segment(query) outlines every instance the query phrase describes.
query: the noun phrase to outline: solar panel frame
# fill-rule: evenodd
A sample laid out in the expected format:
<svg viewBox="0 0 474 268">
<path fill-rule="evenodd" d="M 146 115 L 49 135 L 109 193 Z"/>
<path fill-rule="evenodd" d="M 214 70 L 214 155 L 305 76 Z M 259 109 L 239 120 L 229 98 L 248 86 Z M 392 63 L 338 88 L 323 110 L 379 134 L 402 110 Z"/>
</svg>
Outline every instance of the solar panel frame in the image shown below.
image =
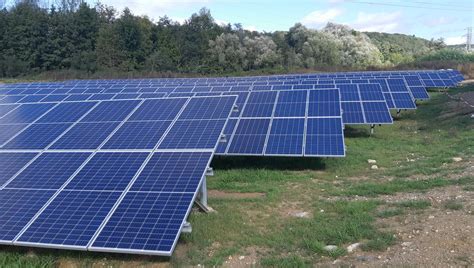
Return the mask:
<svg viewBox="0 0 474 268">
<path fill-rule="evenodd" d="M 78 174 L 91 160 L 98 152 L 108 152 L 107 149 L 103 150 L 99 149 L 105 145 L 109 138 L 111 138 L 113 134 L 112 134 L 95 150 L 88 150 L 91 154 L 74 173 L 69 178 L 61 187 L 36 214 L 14 239 L 13 244 L 24 246 L 45 247 L 66 249 L 85 250 L 92 250 L 87 247 L 71 245 L 63 245 L 33 242 L 23 241 L 20 239 L 30 226 L 35 222 L 57 197 L 61 193 L 69 190 L 65 189 Z M 160 153 L 166 153 L 183 151 L 184 152 L 201 151 L 209 153 L 209 158 L 206 162 L 206 167 L 208 167 L 212 158 L 213 154 L 219 143 L 217 138 L 214 148 L 208 149 L 195 149 L 191 150 L 187 149 L 179 150 L 162 150 L 158 149 L 159 143 L 151 150 L 142 150 L 145 152 L 151 157 L 155 154 Z M 154 251 L 149 253 L 169 256 L 173 251 L 182 228 L 182 223 L 171 250 L 163 253 Z M 232 98 L 233 102 L 227 105 L 229 109 L 227 115 L 223 117 L 226 121 L 233 109 L 230 109 L 235 103 L 237 96 L 226 96 L 224 97 L 218 97 L 228 99 Z M 190 100 L 198 98 L 205 98 L 203 97 L 194 97 L 192 98 L 186 98 L 187 102 L 183 105 L 180 113 L 176 115 L 173 121 L 174 122 L 178 121 L 179 116 L 185 109 Z M 122 125 L 130 119 L 130 118 L 140 106 L 143 102 L 143 99 L 121 123 Z M 207 169 L 203 168 L 203 174 L 199 179 L 199 184 L 201 184 Z M 183 221 L 188 217 L 192 203 L 191 201 L 190 203 Z M 196 198 L 198 191 L 197 188 L 192 200 Z M 142 166 L 145 167 L 148 161 L 144 161 Z M 118 249 L 113 249 L 114 252 L 121 251 Z M 52 152 L 60 152 L 56 150 L 49 150 Z M 0 153 L 7 152 L 0 149 Z M 221 130 L 221 134 L 225 127 L 225 125 Z M 130 253 L 141 253 L 133 251 Z M 168 132 L 171 128 L 171 124 L 168 129 Z M 164 139 L 163 135 L 160 142 Z M 104 219 L 103 224 L 107 223 Z M 98 251 L 103 251 L 105 250 L 98 249 Z M 74 152 L 77 150 L 68 150 Z M 37 157 L 43 154 L 39 153 Z M 79 120 L 75 123 L 83 121 Z M 116 151 L 118 150 L 108 150 L 110 151 Z M 126 190 L 122 193 L 126 194 Z M 119 205 L 121 201 L 117 201 Z M 99 230 L 97 230 L 97 234 L 99 234 Z M 91 239 L 89 243 L 93 243 Z M 13 242 L 9 241 L 9 245 Z M 87 116 L 86 113 L 83 117 Z M 136 174 L 140 174 L 141 171 Z M 110 213 L 114 213 L 111 210 Z"/>
</svg>

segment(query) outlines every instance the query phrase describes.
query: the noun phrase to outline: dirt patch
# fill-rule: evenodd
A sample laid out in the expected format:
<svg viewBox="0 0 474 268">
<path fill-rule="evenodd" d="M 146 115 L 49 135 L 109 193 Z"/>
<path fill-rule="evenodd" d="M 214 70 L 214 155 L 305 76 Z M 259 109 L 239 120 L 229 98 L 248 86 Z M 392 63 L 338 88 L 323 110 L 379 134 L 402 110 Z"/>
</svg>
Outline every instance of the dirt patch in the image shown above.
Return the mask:
<svg viewBox="0 0 474 268">
<path fill-rule="evenodd" d="M 469 267 L 474 265 L 474 192 L 464 191 L 461 186 L 449 186 L 432 190 L 425 193 L 401 193 L 389 196 L 382 196 L 378 198 L 387 202 L 387 207 L 392 203 L 417 200 L 429 200 L 432 204 L 430 208 L 423 210 L 413 210 L 406 208 L 403 215 L 386 218 L 378 218 L 377 223 L 380 229 L 395 233 L 397 244 L 389 248 L 384 252 L 364 252 L 359 249 L 354 252 L 335 261 L 327 262 L 328 265 L 342 265 L 362 267 L 379 267 L 384 266 L 403 267 L 407 266 L 412 267 Z M 458 210 L 451 210 L 444 206 L 450 199 L 462 204 L 462 208 Z"/>
<path fill-rule="evenodd" d="M 233 268 L 250 267 L 254 267 L 258 263 L 259 257 L 257 256 L 260 256 L 266 252 L 266 250 L 263 250 L 258 248 L 252 247 L 250 247 L 245 249 L 244 254 L 234 255 L 228 257 L 226 261 L 222 264 L 222 267 Z"/>
<path fill-rule="evenodd" d="M 208 197 L 212 198 L 227 199 L 248 199 L 263 198 L 267 195 L 265 193 L 261 193 L 257 192 L 253 193 L 245 193 L 231 192 L 227 192 L 216 190 L 209 190 L 208 193 Z"/>
<path fill-rule="evenodd" d="M 305 209 L 304 206 L 303 202 L 294 202 L 284 201 L 286 202 L 281 202 L 276 208 L 281 217 L 286 218 L 290 217 L 295 218 L 311 218 L 312 216 L 312 210 L 310 209 Z"/>
</svg>

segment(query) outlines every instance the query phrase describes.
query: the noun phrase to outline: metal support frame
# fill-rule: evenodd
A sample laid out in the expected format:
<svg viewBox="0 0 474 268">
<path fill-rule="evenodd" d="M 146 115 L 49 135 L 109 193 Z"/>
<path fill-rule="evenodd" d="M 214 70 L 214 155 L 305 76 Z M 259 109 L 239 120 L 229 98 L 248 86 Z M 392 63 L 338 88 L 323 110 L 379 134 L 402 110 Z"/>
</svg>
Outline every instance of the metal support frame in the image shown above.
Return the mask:
<svg viewBox="0 0 474 268">
<path fill-rule="evenodd" d="M 397 114 L 396 112 L 397 118 L 400 114 L 401 112 L 401 109 L 397 109 Z"/>
<path fill-rule="evenodd" d="M 373 135 L 374 133 L 375 124 L 371 124 L 370 127 L 370 134 Z"/>
<path fill-rule="evenodd" d="M 209 167 L 206 172 L 206 176 L 204 177 L 200 186 L 199 191 L 197 197 L 195 201 L 196 205 L 198 206 L 200 210 L 206 213 L 214 212 L 214 208 L 213 210 L 209 205 L 208 207 L 208 201 L 207 182 L 206 177 L 207 176 L 213 176 L 213 169 Z"/>
<path fill-rule="evenodd" d="M 186 223 L 185 221 L 181 230 L 181 233 L 191 233 L 192 231 L 192 227 L 191 223 L 186 221 Z"/>
</svg>

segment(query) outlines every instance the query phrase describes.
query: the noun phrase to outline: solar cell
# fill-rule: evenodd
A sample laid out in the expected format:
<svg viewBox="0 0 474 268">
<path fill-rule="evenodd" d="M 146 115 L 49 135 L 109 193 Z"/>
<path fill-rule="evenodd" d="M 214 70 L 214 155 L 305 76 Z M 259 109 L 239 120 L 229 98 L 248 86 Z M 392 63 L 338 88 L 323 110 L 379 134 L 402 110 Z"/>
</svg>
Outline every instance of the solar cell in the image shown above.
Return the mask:
<svg viewBox="0 0 474 268">
<path fill-rule="evenodd" d="M 345 156 L 344 147 L 344 139 L 342 133 L 342 122 L 340 118 L 309 118 L 307 124 L 307 131 L 305 147 L 305 155 L 310 156 L 310 155 L 329 156 Z"/>
<path fill-rule="evenodd" d="M 158 148 L 163 149 L 183 149 L 187 148 L 191 149 L 196 148 L 205 148 L 212 149 L 215 147 L 216 143 L 220 136 L 223 128 L 225 126 L 226 120 L 216 120 L 179 120 L 175 122 L 161 143 Z M 183 135 L 184 132 L 188 135 Z"/>
<path fill-rule="evenodd" d="M 185 98 L 180 98 L 178 99 L 167 99 L 145 100 L 143 103 L 132 115 L 129 120 L 132 121 L 159 120 L 171 120 L 175 118 L 186 102 L 188 100 Z"/>
<path fill-rule="evenodd" d="M 74 178 L 69 182 L 65 189 L 70 190 L 113 191 L 123 191 L 131 181 L 147 157 L 148 153 L 122 152 L 99 152 L 93 156 Z M 157 179 L 158 177 L 153 178 Z"/>
<path fill-rule="evenodd" d="M 35 246 L 42 245 L 48 245 L 61 246 L 65 248 L 85 248 L 99 227 L 103 220 L 117 201 L 121 193 L 106 191 L 102 192 L 94 191 L 74 191 L 62 190 L 54 199 L 23 233 L 16 241 L 15 244 L 20 245 L 25 245 L 34 244 Z"/>
<path fill-rule="evenodd" d="M 125 101 L 103 101 L 92 110 L 86 117 L 81 120 L 83 122 L 98 122 L 117 121 L 121 121 L 125 119 L 136 107 L 141 101 L 135 100 L 127 100 Z"/>
<path fill-rule="evenodd" d="M 94 149 L 103 143 L 106 139 L 118 126 L 120 122 L 101 122 L 99 123 L 78 123 L 70 129 L 58 140 L 51 146 L 51 149 Z"/>
<path fill-rule="evenodd" d="M 301 91 L 283 91 L 279 93 L 278 100 L 276 105 L 274 117 L 304 117 L 306 113 L 307 95 L 307 90 Z"/>
<path fill-rule="evenodd" d="M 59 124 L 34 124 L 24 130 L 9 141 L 1 149 L 44 149 L 63 133 L 67 129 L 69 128 L 71 124 L 66 124 L 63 123 Z"/>
<path fill-rule="evenodd" d="M 87 159 L 89 155 L 88 153 L 58 153 L 48 152 L 41 155 L 36 159 L 25 169 L 6 185 L 5 188 L 32 189 L 40 189 L 55 190 L 59 189 L 82 164 Z"/>
<path fill-rule="evenodd" d="M 93 251 L 105 251 L 122 252 L 146 254 L 171 255 L 184 219 L 188 212 L 191 203 L 193 199 L 193 193 L 139 192 L 128 192 L 89 249 Z"/>
<path fill-rule="evenodd" d="M 11 244 L 11 242 L 21 231 L 24 227 L 47 202 L 53 195 L 55 191 L 36 190 L 2 189 L 0 192 L 0 244 Z"/>
<path fill-rule="evenodd" d="M 302 117 L 301 119 L 273 119 L 271 125 L 271 130 L 269 135 L 265 153 L 267 155 L 303 155 L 303 140 L 305 129 L 305 121 Z"/>
<path fill-rule="evenodd" d="M 172 121 L 146 121 L 144 122 L 127 122 L 118 129 L 103 147 L 105 149 L 153 149 L 164 134 L 170 125 Z"/>
<path fill-rule="evenodd" d="M 4 184 L 18 172 L 29 162 L 36 156 L 36 153 L 0 153 L 0 190 Z"/>
<path fill-rule="evenodd" d="M 229 146 L 228 153 L 233 154 L 258 155 L 263 154 L 263 151 L 270 121 L 270 119 L 240 119 L 234 134 L 232 137 L 231 142 Z"/>
<path fill-rule="evenodd" d="M 54 107 L 54 104 L 48 103 L 43 103 L 41 104 L 24 104 L 15 109 L 9 113 L 0 118 L 0 124 L 19 123 L 31 123 L 39 118 L 49 110 Z"/>
<path fill-rule="evenodd" d="M 40 123 L 71 123 L 75 122 L 79 119 L 95 106 L 97 102 L 82 102 L 78 103 L 61 103 L 56 106 L 44 116 L 36 122 Z"/>
<path fill-rule="evenodd" d="M 164 153 L 155 153 L 133 184 L 130 191 L 143 191 L 166 192 L 188 192 L 193 193 L 199 185 L 203 174 L 203 167 L 207 166 L 212 154 L 211 152 L 168 152 Z"/>
</svg>

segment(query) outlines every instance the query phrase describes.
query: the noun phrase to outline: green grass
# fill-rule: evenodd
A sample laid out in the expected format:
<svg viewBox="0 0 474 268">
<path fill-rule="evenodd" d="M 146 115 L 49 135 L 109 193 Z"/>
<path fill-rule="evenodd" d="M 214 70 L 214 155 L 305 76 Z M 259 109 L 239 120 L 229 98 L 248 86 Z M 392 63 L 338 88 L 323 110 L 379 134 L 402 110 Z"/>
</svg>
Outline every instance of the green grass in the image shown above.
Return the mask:
<svg viewBox="0 0 474 268">
<path fill-rule="evenodd" d="M 415 209 L 425 209 L 431 206 L 431 204 L 429 201 L 425 200 L 411 200 L 407 201 L 404 201 L 392 204 L 398 207 L 404 208 Z"/>
<path fill-rule="evenodd" d="M 266 193 L 264 198 L 226 199 L 209 198 L 209 204 L 218 212 L 209 214 L 192 212 L 189 219 L 193 227 L 193 233 L 182 235 L 175 254 L 170 258 L 161 258 L 116 254 L 106 254 L 60 250 L 34 249 L 34 255 L 27 255 L 27 248 L 0 247 L 0 267 L 54 267 L 64 260 L 86 267 L 99 266 L 122 267 L 130 261 L 137 266 L 145 266 L 163 262 L 179 267 L 201 264 L 208 267 L 222 265 L 230 255 L 236 256 L 245 255 L 252 251 L 257 251 L 257 266 L 278 267 L 302 267 L 315 266 L 321 258 L 344 256 L 346 245 L 361 241 L 363 250 L 380 251 L 396 242 L 391 231 L 380 229 L 377 218 L 404 217 L 405 211 L 427 208 L 429 204 L 425 200 L 391 204 L 383 203 L 374 199 L 382 195 L 392 195 L 404 192 L 423 192 L 452 185 L 460 185 L 466 190 L 474 190 L 474 176 L 466 176 L 454 179 L 449 176 L 463 171 L 459 164 L 452 163 L 452 157 L 472 158 L 474 129 L 470 115 L 462 111 L 453 110 L 453 100 L 441 93 L 431 93 L 431 100 L 420 104 L 416 111 L 404 111 L 394 124 L 375 128 L 375 135 L 369 135 L 369 126 L 345 127 L 347 153 L 345 158 L 224 157 L 217 157 L 211 162 L 216 175 L 208 178 L 208 188 L 228 192 L 249 193 L 253 192 Z M 294 218 L 287 213 L 292 210 L 309 212 L 310 218 Z M 453 94 L 474 90 L 474 85 L 451 90 Z M 376 159 L 379 170 L 371 170 L 367 159 Z M 337 245 L 339 249 L 333 252 L 324 251 L 325 245 Z M 368 201 L 350 201 L 357 196 L 369 197 Z M 328 201 L 338 199 L 350 200 Z"/>
<path fill-rule="evenodd" d="M 390 209 L 382 210 L 376 213 L 377 217 L 383 218 L 387 218 L 396 216 L 403 215 L 404 213 L 403 209 L 397 208 L 393 208 L 395 209 Z"/>
</svg>

